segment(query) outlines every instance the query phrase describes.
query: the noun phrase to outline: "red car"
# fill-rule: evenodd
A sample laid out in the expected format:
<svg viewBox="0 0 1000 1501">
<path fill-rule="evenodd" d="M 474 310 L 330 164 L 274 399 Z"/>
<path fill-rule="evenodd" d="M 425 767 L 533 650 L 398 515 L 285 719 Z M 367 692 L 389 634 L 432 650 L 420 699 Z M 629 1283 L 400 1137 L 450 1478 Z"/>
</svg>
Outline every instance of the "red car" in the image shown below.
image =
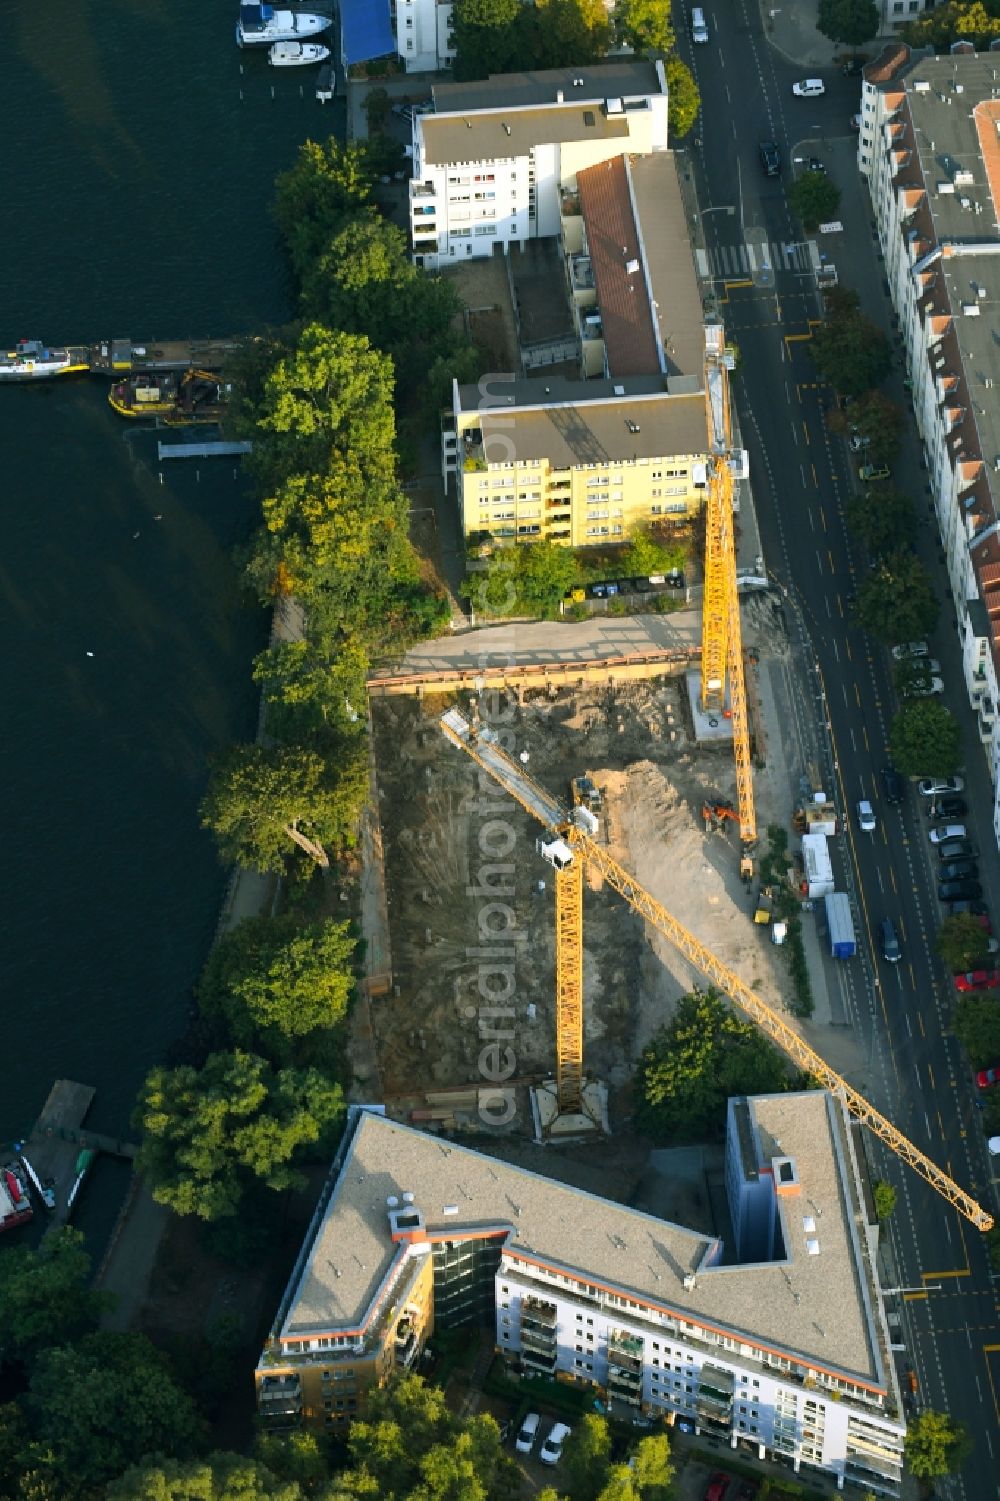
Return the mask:
<svg viewBox="0 0 1000 1501">
<path fill-rule="evenodd" d="M 976 1078 L 977 1086 L 982 1089 L 988 1088 L 1000 1084 L 1000 1063 L 991 1067 L 978 1072 Z"/>
<path fill-rule="evenodd" d="M 711 1477 L 707 1488 L 704 1494 L 704 1501 L 724 1501 L 731 1478 L 726 1472 L 716 1472 Z"/>
<path fill-rule="evenodd" d="M 990 970 L 981 969 L 967 972 L 954 976 L 955 989 L 960 992 L 965 992 L 994 989 L 1000 986 L 1000 970 Z"/>
</svg>

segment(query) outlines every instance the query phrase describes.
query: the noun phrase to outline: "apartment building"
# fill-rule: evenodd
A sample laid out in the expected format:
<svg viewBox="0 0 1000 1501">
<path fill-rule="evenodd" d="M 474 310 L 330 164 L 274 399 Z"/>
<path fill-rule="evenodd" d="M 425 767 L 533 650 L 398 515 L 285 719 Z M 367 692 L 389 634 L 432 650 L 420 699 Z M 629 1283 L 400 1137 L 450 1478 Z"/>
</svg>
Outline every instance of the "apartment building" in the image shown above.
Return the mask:
<svg viewBox="0 0 1000 1501">
<path fill-rule="evenodd" d="M 905 1430 L 867 1232 L 851 1131 L 838 1101 L 821 1091 L 730 1101 L 726 1154 L 726 1189 L 733 1228 L 733 1245 L 387 1120 L 379 1108 L 353 1108 L 340 1152 L 256 1371 L 259 1413 L 271 1429 L 299 1425 L 336 1433 L 365 1408 L 365 1393 L 415 1361 L 433 1328 L 492 1325 L 498 1348 L 513 1373 L 542 1374 L 595 1389 L 616 1415 L 687 1424 L 738 1449 L 892 1497 L 898 1492 Z"/>
<path fill-rule="evenodd" d="M 1000 50 L 977 55 L 969 43 L 956 43 L 949 55 L 937 57 L 896 43 L 865 69 L 858 161 L 869 186 L 891 296 L 904 340 L 915 417 L 922 444 L 963 654 L 965 684 L 994 782 L 994 830 L 1000 843 L 1000 738 L 996 731 L 1000 661 L 1000 490 L 1000 353 L 995 334 L 1000 287 Z"/>
<path fill-rule="evenodd" d="M 413 132 L 413 175 L 409 188 L 411 242 L 416 263 L 434 270 L 468 257 L 486 257 L 517 244 L 560 234 L 560 194 L 576 187 L 577 172 L 617 156 L 650 154 L 667 149 L 667 84 L 661 60 L 624 59 L 584 68 L 501 75 L 474 84 L 444 83 L 433 86 L 433 111 L 415 118 Z"/>
<path fill-rule="evenodd" d="M 408 72 L 436 72 L 450 67 L 455 55 L 452 39 L 453 0 L 393 0 L 393 23 L 398 54 Z"/>
<path fill-rule="evenodd" d="M 470 539 L 491 539 L 503 545 L 545 539 L 576 547 L 626 541 L 636 524 L 685 519 L 704 504 L 708 469 L 706 403 L 700 379 L 656 375 L 582 382 L 493 376 L 476 386 L 453 386 L 453 420 L 444 433 L 445 475 L 455 480 L 464 535 Z"/>
</svg>

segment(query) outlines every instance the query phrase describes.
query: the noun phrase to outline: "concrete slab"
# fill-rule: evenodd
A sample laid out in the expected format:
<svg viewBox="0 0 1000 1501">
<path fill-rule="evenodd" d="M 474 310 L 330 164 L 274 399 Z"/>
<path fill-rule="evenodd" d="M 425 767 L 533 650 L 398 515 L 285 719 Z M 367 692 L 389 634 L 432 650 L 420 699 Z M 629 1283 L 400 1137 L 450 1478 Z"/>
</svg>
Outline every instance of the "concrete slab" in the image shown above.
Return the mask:
<svg viewBox="0 0 1000 1501">
<path fill-rule="evenodd" d="M 733 737 L 732 721 L 728 713 L 729 703 L 727 694 L 725 711 L 717 713 L 706 713 L 701 705 L 701 670 L 692 670 L 685 674 L 686 688 L 694 726 L 695 741 L 700 744 L 721 744 L 732 743 Z"/>
</svg>

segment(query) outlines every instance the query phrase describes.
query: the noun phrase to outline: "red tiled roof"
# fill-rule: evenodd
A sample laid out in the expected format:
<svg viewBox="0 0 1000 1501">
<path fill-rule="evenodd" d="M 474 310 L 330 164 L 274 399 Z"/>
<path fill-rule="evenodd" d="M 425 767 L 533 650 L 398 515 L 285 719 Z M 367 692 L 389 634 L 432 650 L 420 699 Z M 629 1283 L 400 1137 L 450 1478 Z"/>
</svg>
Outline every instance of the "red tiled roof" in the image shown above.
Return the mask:
<svg viewBox="0 0 1000 1501">
<path fill-rule="evenodd" d="M 661 370 L 644 276 L 641 269 L 629 272 L 628 265 L 640 263 L 638 235 L 634 219 L 625 157 L 619 156 L 577 173 L 577 182 L 603 328 L 608 367 L 613 378 L 637 375 L 659 375 Z"/>
<path fill-rule="evenodd" d="M 1000 135 L 1000 100 L 983 100 L 975 106 L 973 113 L 980 147 L 986 170 L 994 211 L 995 219 L 1000 213 Z"/>
<path fill-rule="evenodd" d="M 910 49 L 906 44 L 895 42 L 886 45 L 878 58 L 864 67 L 863 74 L 866 81 L 873 84 L 888 83 L 908 61 L 910 56 Z"/>
</svg>

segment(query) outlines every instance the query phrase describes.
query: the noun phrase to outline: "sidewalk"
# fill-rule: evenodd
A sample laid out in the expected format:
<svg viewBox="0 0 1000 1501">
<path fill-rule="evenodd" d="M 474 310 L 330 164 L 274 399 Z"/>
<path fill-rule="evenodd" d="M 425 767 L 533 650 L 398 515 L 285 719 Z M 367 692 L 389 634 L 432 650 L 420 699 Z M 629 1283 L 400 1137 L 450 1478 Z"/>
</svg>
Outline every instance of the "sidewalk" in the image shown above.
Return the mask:
<svg viewBox="0 0 1000 1501">
<path fill-rule="evenodd" d="M 759 0 L 761 16 L 767 43 L 788 61 L 806 68 L 822 69 L 831 67 L 850 50 L 829 40 L 818 31 L 815 24 L 818 11 L 817 0 L 784 0 L 778 5 Z"/>
</svg>

